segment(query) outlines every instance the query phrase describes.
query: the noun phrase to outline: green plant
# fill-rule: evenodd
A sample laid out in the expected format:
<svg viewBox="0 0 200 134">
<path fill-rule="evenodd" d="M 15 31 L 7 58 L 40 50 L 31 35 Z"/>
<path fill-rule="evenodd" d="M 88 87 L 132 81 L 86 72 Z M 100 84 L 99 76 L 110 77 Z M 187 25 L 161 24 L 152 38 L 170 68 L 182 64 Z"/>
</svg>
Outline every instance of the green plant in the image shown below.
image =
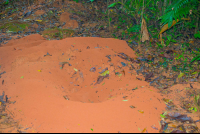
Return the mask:
<svg viewBox="0 0 200 134">
<path fill-rule="evenodd" d="M 9 0 L 3 0 L 5 1 L 0 4 L 4 5 L 8 5 L 9 4 Z"/>
<path fill-rule="evenodd" d="M 198 32 L 194 34 L 195 39 L 196 38 L 199 38 L 200 40 L 200 31 L 198 31 Z"/>
<path fill-rule="evenodd" d="M 181 20 L 181 18 L 188 16 L 191 12 L 189 11 L 193 10 L 197 10 L 198 0 L 175 0 L 177 1 L 173 1 L 173 3 L 165 10 L 165 14 L 164 15 L 160 17 L 161 21 L 161 22 L 163 25 L 168 24 L 168 28 L 172 26 L 173 19 L 174 20 L 178 21 L 177 20 L 177 19 Z"/>
<path fill-rule="evenodd" d="M 192 107 L 188 109 L 191 111 L 197 112 L 199 109 L 200 111 L 200 108 L 199 101 L 200 103 L 199 99 L 200 101 L 200 96 L 199 95 L 195 95 L 194 102 L 194 103 L 196 107 Z"/>
<path fill-rule="evenodd" d="M 188 65 L 188 58 L 184 57 L 184 51 L 185 53 L 184 49 L 186 48 L 181 49 L 183 50 L 182 54 L 178 55 L 180 54 L 175 54 L 174 52 L 175 58 L 176 56 L 175 60 L 179 61 L 181 64 L 180 65 L 182 66 L 177 66 L 177 70 L 178 69 L 183 72 L 190 72 L 188 71 L 190 68 L 189 69 L 190 65 L 189 63 Z"/>
<path fill-rule="evenodd" d="M 153 30 L 157 28 L 157 29 L 159 28 L 158 26 L 158 22 L 159 21 L 155 22 L 156 19 L 157 21 L 161 13 L 160 14 L 159 9 L 160 8 L 159 4 L 156 4 L 160 2 L 160 0 L 156 0 L 152 1 L 153 0 L 148 1 L 140 0 L 119 0 L 115 2 L 109 5 L 108 4 L 108 8 L 114 8 L 115 6 L 119 19 L 118 24 L 116 25 L 120 25 L 124 30 L 125 26 L 127 28 L 127 32 L 126 35 L 127 35 L 132 39 L 133 39 L 137 40 L 141 38 L 141 34 L 140 36 L 141 30 L 141 26 L 142 18 L 144 18 L 145 19 L 147 24 L 148 24 L 148 31 L 156 31 L 151 35 L 153 36 L 158 33 L 157 32 L 158 30 Z M 152 27 L 150 30 L 149 27 Z M 152 23 L 149 22 L 154 22 Z"/>
<path fill-rule="evenodd" d="M 163 48 L 163 45 L 159 43 L 156 43 L 158 47 L 158 49 L 161 48 Z"/>
<path fill-rule="evenodd" d="M 173 33 L 170 34 L 174 37 L 173 38 L 175 39 L 180 36 L 182 36 L 182 34 L 178 34 L 176 35 Z M 175 42 L 173 41 L 177 42 L 175 40 L 172 41 Z"/>
<path fill-rule="evenodd" d="M 80 1 L 78 0 L 72 0 L 75 1 L 77 3 Z"/>
<path fill-rule="evenodd" d="M 191 63 L 195 61 L 200 61 L 200 54 L 198 55 L 191 60 Z"/>
<path fill-rule="evenodd" d="M 141 27 L 141 25 L 135 25 L 127 29 L 128 32 L 139 32 L 139 31 Z"/>
<path fill-rule="evenodd" d="M 198 105 L 198 102 L 200 98 L 200 96 L 198 94 L 196 97 L 195 95 L 195 100 Z"/>
<path fill-rule="evenodd" d="M 170 42 L 177 42 L 171 38 L 173 37 L 169 35 L 167 36 L 166 47 L 168 46 Z"/>
<path fill-rule="evenodd" d="M 88 0 L 90 1 L 86 1 L 89 2 L 94 2 L 94 0 Z"/>
<path fill-rule="evenodd" d="M 123 6 L 121 8 L 125 13 L 130 14 L 131 14 L 131 16 L 135 18 L 135 16 L 136 16 L 141 13 L 141 10 L 143 3 L 141 0 L 128 0 L 124 2 L 122 1 L 121 3 L 120 1 L 113 3 L 108 6 L 109 8 L 114 7 L 119 4 Z"/>
</svg>

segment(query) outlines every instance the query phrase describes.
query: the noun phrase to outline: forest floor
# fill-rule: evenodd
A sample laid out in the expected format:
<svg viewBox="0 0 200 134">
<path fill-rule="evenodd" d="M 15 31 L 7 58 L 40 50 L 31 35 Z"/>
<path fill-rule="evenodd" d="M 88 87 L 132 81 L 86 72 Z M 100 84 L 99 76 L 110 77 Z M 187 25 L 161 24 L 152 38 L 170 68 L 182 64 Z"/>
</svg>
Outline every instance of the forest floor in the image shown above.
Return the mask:
<svg viewBox="0 0 200 134">
<path fill-rule="evenodd" d="M 200 102 L 196 96 L 200 94 L 200 90 L 199 75 L 192 77 L 180 76 L 179 72 L 169 69 L 177 62 L 171 54 L 173 51 L 179 53 L 178 48 L 167 49 L 164 54 L 158 54 L 155 47 L 149 47 L 142 44 L 139 47 L 138 43 L 134 41 L 130 42 L 126 39 L 116 39 L 113 37 L 114 27 L 107 27 L 107 20 L 98 18 L 102 18 L 94 9 L 90 8 L 91 4 L 84 6 L 82 4 L 66 0 L 62 4 L 59 0 L 45 4 L 44 0 L 39 0 L 38 3 L 32 4 L 25 10 L 20 10 L 14 13 L 2 12 L 0 24 L 1 31 L 0 38 L 0 80 L 2 81 L 0 101 L 1 106 L 0 113 L 0 122 L 1 120 L 0 132 L 91 132 L 127 132 L 131 133 L 136 132 L 149 132 L 147 133 L 160 132 L 190 132 L 194 133 L 199 132 L 200 122 L 200 116 L 198 107 Z M 106 5 L 100 2 L 97 8 L 105 8 Z M 163 62 L 163 65 L 157 63 L 164 60 L 169 62 Z M 121 31 L 115 33 L 116 36 L 121 34 Z M 168 68 L 162 67 L 167 63 Z"/>
</svg>

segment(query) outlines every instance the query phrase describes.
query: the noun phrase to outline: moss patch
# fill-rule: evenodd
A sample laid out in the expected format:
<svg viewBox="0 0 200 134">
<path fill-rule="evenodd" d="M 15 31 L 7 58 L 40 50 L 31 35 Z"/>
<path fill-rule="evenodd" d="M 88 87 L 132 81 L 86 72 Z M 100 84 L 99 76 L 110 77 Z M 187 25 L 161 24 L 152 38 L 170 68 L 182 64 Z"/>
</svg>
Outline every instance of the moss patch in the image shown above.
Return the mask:
<svg viewBox="0 0 200 134">
<path fill-rule="evenodd" d="M 23 31 L 25 28 L 30 26 L 31 25 L 27 23 L 13 22 L 11 23 L 7 23 L 0 26 L 0 30 L 10 32 L 14 32 L 14 33 L 19 31 Z"/>
<path fill-rule="evenodd" d="M 42 32 L 42 34 L 45 38 L 54 39 L 56 38 L 63 39 L 67 37 L 73 37 L 71 36 L 75 33 L 73 32 L 75 31 L 68 29 L 55 28 L 51 29 L 46 29 L 46 30 Z"/>
</svg>

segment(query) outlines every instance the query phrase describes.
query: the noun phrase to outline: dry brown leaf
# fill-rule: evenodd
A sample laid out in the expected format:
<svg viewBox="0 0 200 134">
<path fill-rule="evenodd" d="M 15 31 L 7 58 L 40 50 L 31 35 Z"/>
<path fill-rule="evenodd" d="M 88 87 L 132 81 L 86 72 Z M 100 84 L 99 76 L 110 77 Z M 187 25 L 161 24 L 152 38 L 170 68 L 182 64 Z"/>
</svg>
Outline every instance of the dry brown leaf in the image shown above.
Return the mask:
<svg viewBox="0 0 200 134">
<path fill-rule="evenodd" d="M 161 34 L 172 27 L 173 26 L 180 20 L 178 18 L 177 21 L 173 20 L 171 27 L 168 28 L 168 23 L 163 26 L 159 34 L 160 35 Z"/>
<path fill-rule="evenodd" d="M 147 40 L 149 41 L 149 34 L 147 28 L 146 22 L 144 18 L 142 18 L 142 28 L 141 26 L 142 40 L 141 41 L 143 42 Z"/>
</svg>

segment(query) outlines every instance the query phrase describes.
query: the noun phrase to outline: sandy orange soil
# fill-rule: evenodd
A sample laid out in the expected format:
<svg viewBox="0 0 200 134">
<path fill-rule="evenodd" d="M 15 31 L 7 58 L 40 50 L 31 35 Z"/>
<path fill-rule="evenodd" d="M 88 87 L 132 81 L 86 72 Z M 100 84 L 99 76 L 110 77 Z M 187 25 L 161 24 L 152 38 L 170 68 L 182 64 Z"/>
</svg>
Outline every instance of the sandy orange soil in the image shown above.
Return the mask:
<svg viewBox="0 0 200 134">
<path fill-rule="evenodd" d="M 143 76 L 137 75 L 135 69 L 131 69 L 131 64 L 136 67 L 136 63 L 120 58 L 119 53 L 123 53 L 132 58 L 136 58 L 133 50 L 129 48 L 126 42 L 118 39 L 90 37 L 82 37 L 66 38 L 62 40 L 54 40 L 48 41 L 38 34 L 34 34 L 22 38 L 9 41 L 7 44 L 0 48 L 0 56 L 1 72 L 5 71 L 7 72 L 1 75 L 1 80 L 4 80 L 2 87 L 11 102 L 16 102 L 8 106 L 8 110 L 12 112 L 15 120 L 18 120 L 21 125 L 24 126 L 27 132 L 140 132 L 144 130 L 150 133 L 155 132 L 159 132 L 159 127 L 160 115 L 165 109 L 165 105 L 162 100 L 163 96 L 159 93 L 144 80 Z M 107 68 L 107 78 L 100 79 L 101 72 Z M 91 70 L 92 66 L 96 69 Z"/>
</svg>

